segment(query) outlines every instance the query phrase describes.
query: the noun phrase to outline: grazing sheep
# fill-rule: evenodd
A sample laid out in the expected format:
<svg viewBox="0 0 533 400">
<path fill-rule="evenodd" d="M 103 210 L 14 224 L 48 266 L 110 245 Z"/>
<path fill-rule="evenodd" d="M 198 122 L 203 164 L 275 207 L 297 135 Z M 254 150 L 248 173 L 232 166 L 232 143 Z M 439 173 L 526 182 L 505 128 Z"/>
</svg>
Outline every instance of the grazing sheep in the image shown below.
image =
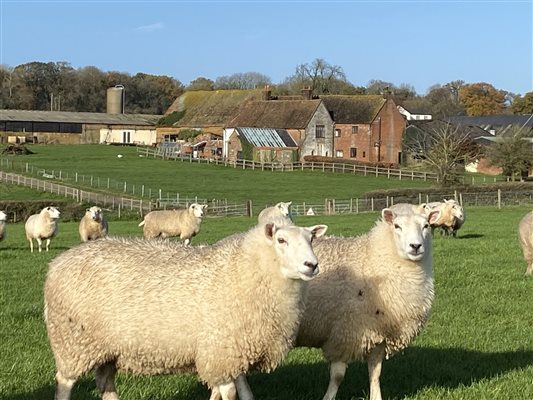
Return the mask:
<svg viewBox="0 0 533 400">
<path fill-rule="evenodd" d="M 383 358 L 387 358 L 407 347 L 422 329 L 428 319 L 434 296 L 432 265 L 432 238 L 429 225 L 439 217 L 440 211 L 431 211 L 428 216 L 414 213 L 396 214 L 389 209 L 383 209 L 381 218 L 369 233 L 354 238 L 328 237 L 316 241 L 314 245 L 315 253 L 320 261 L 321 271 L 315 280 L 309 283 L 305 309 L 296 340 L 296 346 L 321 348 L 325 357 L 330 363 L 330 382 L 323 400 L 333 400 L 344 377 L 348 363 L 355 360 L 366 359 L 368 366 L 370 385 L 370 400 L 381 400 L 380 377 Z M 243 376 L 237 379 L 239 394 L 253 399 Z M 219 399 L 217 392 L 213 399 Z"/>
<path fill-rule="evenodd" d="M 60 212 L 57 208 L 49 206 L 42 209 L 40 213 L 31 215 L 26 221 L 25 226 L 26 237 L 30 244 L 31 253 L 33 250 L 33 239 L 36 239 L 40 253 L 42 250 L 42 240 L 46 239 L 46 251 L 49 251 L 49 246 L 51 239 L 56 236 L 58 228 L 58 220 L 60 217 Z"/>
<path fill-rule="evenodd" d="M 259 213 L 258 218 L 259 223 L 267 223 L 273 221 L 279 221 L 281 217 L 281 219 L 285 219 L 292 222 L 293 220 L 291 213 L 290 206 L 291 208 L 292 201 L 290 202 L 280 202 L 273 206 L 265 208 Z"/>
<path fill-rule="evenodd" d="M 5 212 L 1 211 L 0 212 L 0 241 L 4 240 L 6 236 L 6 224 L 7 216 Z"/>
<path fill-rule="evenodd" d="M 433 210 L 440 210 L 441 214 L 440 218 L 432 224 L 432 232 L 438 227 L 444 235 L 456 237 L 457 236 L 457 232 L 464 223 L 466 218 L 463 207 L 453 199 L 448 200 L 444 199 L 444 202 L 440 202 L 428 203 L 426 207 L 426 213 Z"/>
<path fill-rule="evenodd" d="M 79 226 L 79 231 L 80 237 L 82 242 L 86 242 L 90 240 L 95 240 L 104 237 L 108 235 L 108 223 L 104 217 L 103 212 L 101 208 L 97 206 L 93 206 L 86 210 L 85 216 L 81 219 Z"/>
<path fill-rule="evenodd" d="M 415 213 L 424 214 L 426 211 L 426 203 L 422 203 L 417 205 L 408 203 L 398 203 L 388 207 L 397 214 L 411 213 Z"/>
<path fill-rule="evenodd" d="M 527 265 L 526 275 L 533 275 L 533 210 L 523 217 L 519 224 L 519 236 L 523 252 L 523 254 L 528 266 Z"/>
<path fill-rule="evenodd" d="M 157 237 L 166 238 L 174 236 L 178 236 L 183 240 L 185 245 L 190 244 L 192 237 L 198 234 L 204 213 L 204 209 L 208 206 L 194 203 L 186 209 L 153 211 L 146 214 L 143 221 L 138 225 L 143 226 L 144 238 L 155 238 Z"/>
<path fill-rule="evenodd" d="M 81 245 L 65 252 L 50 263 L 44 289 L 45 317 L 49 339 L 56 363 L 56 400 L 68 400 L 73 386 L 78 378 L 92 369 L 96 368 L 96 384 L 104 399 L 118 399 L 113 378 L 117 370 L 149 375 L 183 372 L 194 372 L 224 399 L 236 399 L 235 378 L 253 369 L 268 372 L 278 366 L 292 346 L 302 312 L 306 281 L 313 279 L 318 272 L 317 260 L 311 246 L 312 238 L 323 236 L 328 226 L 318 225 L 306 228 L 267 224 L 258 226 L 245 233 L 224 239 L 214 245 L 194 247 L 179 246 L 173 242 L 109 237 Z"/>
</svg>

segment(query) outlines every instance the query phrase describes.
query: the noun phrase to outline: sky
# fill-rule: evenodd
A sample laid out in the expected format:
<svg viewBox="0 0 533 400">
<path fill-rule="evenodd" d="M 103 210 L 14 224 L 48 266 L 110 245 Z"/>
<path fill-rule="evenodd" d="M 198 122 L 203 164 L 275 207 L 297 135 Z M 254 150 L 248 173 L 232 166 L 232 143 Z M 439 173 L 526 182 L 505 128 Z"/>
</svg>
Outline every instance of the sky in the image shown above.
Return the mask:
<svg viewBox="0 0 533 400">
<path fill-rule="evenodd" d="M 414 87 L 418 94 L 424 95 L 431 86 L 461 79 L 467 83 L 487 82 L 497 89 L 523 95 L 533 90 L 533 0 L 478 1 L 433 0 L 317 1 L 310 0 L 218 1 L 148 0 L 128 1 L 0 0 L 0 64 L 11 67 L 30 62 L 69 62 L 75 69 L 94 66 L 105 72 L 118 71 L 133 75 L 140 73 L 171 76 L 186 85 L 198 77 L 213 79 L 238 73 L 256 72 L 269 76 L 273 84 L 280 83 L 294 74 L 298 65 L 311 63 L 318 58 L 342 68 L 349 82 L 357 86 L 367 86 L 372 79 L 390 82 L 397 86 L 404 84 Z"/>
</svg>

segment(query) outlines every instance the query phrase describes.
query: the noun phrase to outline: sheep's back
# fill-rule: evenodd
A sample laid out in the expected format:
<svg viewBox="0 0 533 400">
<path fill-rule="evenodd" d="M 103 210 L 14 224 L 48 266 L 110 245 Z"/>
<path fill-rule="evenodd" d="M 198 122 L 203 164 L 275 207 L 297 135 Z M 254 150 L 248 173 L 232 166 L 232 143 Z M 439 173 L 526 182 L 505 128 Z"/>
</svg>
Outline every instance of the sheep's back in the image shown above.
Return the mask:
<svg viewBox="0 0 533 400">
<path fill-rule="evenodd" d="M 520 241 L 522 245 L 525 255 L 527 251 L 530 257 L 533 257 L 533 211 L 531 211 L 522 218 L 519 224 L 518 230 L 519 234 Z"/>
</svg>

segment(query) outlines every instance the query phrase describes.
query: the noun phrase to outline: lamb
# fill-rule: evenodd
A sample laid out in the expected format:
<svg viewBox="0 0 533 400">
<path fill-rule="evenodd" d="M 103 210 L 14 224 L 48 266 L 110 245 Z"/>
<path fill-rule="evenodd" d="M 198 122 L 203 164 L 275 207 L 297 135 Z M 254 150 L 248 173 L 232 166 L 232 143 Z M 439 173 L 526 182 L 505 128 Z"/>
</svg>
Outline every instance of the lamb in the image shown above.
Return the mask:
<svg viewBox="0 0 533 400">
<path fill-rule="evenodd" d="M 6 236 L 6 228 L 7 214 L 3 211 L 0 210 L 0 241 L 4 240 Z"/>
<path fill-rule="evenodd" d="M 85 373 L 96 367 L 96 384 L 104 399 L 118 400 L 113 377 L 117 370 L 149 375 L 182 372 L 197 372 L 201 380 L 227 400 L 236 400 L 235 378 L 253 369 L 269 372 L 278 366 L 292 346 L 302 312 L 304 291 L 308 282 L 318 274 L 318 263 L 311 246 L 312 239 L 324 235 L 327 225 L 304 227 L 267 225 L 258 225 L 244 234 L 226 238 L 213 245 L 189 247 L 166 241 L 106 237 L 77 246 L 56 257 L 50 264 L 44 288 L 45 318 L 49 338 L 56 364 L 56 400 L 68 400 L 74 383 Z"/>
<path fill-rule="evenodd" d="M 344 377 L 348 363 L 355 360 L 366 359 L 368 366 L 370 385 L 370 400 L 381 400 L 380 376 L 383 358 L 387 358 L 407 347 L 422 329 L 429 317 L 434 295 L 432 264 L 432 238 L 429 225 L 440 217 L 440 211 L 432 211 L 427 215 L 411 213 L 398 214 L 388 208 L 382 210 L 382 218 L 369 233 L 354 238 L 328 237 L 315 241 L 314 250 L 321 264 L 321 272 L 316 279 L 309 283 L 308 292 L 304 313 L 296 340 L 296 346 L 321 348 L 325 357 L 330 363 L 330 383 L 322 400 L 333 400 Z M 239 394 L 251 400 L 253 395 L 242 383 L 239 387 Z M 239 376 L 238 381 L 244 380 L 244 376 Z"/>
<path fill-rule="evenodd" d="M 522 218 L 519 224 L 519 229 L 518 227 L 520 241 L 522 248 L 524 257 L 526 261 L 528 266 L 525 275 L 533 275 L 533 211 L 531 211 Z"/>
<path fill-rule="evenodd" d="M 51 239 L 56 236 L 58 229 L 58 220 L 60 217 L 60 211 L 55 207 L 48 206 L 42 209 L 39 214 L 34 214 L 29 217 L 26 222 L 25 225 L 26 238 L 30 243 L 31 252 L 33 252 L 33 239 L 36 239 L 40 253 L 42 250 L 42 241 L 46 238 L 46 251 L 49 251 L 49 247 Z"/>
<path fill-rule="evenodd" d="M 427 203 L 426 212 L 433 210 L 441 210 L 441 215 L 438 221 L 432 224 L 432 233 L 436 228 L 440 228 L 442 233 L 445 235 L 449 235 L 456 237 L 458 231 L 464 223 L 466 218 L 463 207 L 453 199 L 445 200 L 444 198 L 444 202 Z"/>
<path fill-rule="evenodd" d="M 103 212 L 101 208 L 97 206 L 93 206 L 86 210 L 85 214 L 81 220 L 79 226 L 79 230 L 80 238 L 82 242 L 86 242 L 90 240 L 95 240 L 104 237 L 108 235 L 108 223 L 104 216 Z"/>
<path fill-rule="evenodd" d="M 259 223 L 265 223 L 273 221 L 278 221 L 281 219 L 286 219 L 288 223 L 293 221 L 290 208 L 292 203 L 292 202 L 280 202 L 273 206 L 265 208 L 259 213 L 258 218 Z"/>
<path fill-rule="evenodd" d="M 183 240 L 186 246 L 190 244 L 192 237 L 196 236 L 199 232 L 204 212 L 208 205 L 193 203 L 186 209 L 150 211 L 139 225 L 143 227 L 144 238 L 155 238 L 157 237 L 166 238 L 174 236 L 178 236 Z"/>
</svg>

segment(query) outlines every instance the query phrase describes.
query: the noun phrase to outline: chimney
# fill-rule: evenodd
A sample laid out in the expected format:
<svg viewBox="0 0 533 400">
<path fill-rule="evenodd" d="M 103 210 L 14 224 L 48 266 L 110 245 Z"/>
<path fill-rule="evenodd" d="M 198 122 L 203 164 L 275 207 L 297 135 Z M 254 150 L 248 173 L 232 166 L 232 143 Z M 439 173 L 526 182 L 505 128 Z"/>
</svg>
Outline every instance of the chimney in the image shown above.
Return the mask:
<svg viewBox="0 0 533 400">
<path fill-rule="evenodd" d="M 301 95 L 302 99 L 307 100 L 311 100 L 312 98 L 312 89 L 308 87 L 303 87 L 305 88 L 301 89 Z"/>
<path fill-rule="evenodd" d="M 271 99 L 271 91 L 269 87 L 269 85 L 265 85 L 265 86 L 262 92 L 262 100 L 267 101 Z"/>
</svg>

